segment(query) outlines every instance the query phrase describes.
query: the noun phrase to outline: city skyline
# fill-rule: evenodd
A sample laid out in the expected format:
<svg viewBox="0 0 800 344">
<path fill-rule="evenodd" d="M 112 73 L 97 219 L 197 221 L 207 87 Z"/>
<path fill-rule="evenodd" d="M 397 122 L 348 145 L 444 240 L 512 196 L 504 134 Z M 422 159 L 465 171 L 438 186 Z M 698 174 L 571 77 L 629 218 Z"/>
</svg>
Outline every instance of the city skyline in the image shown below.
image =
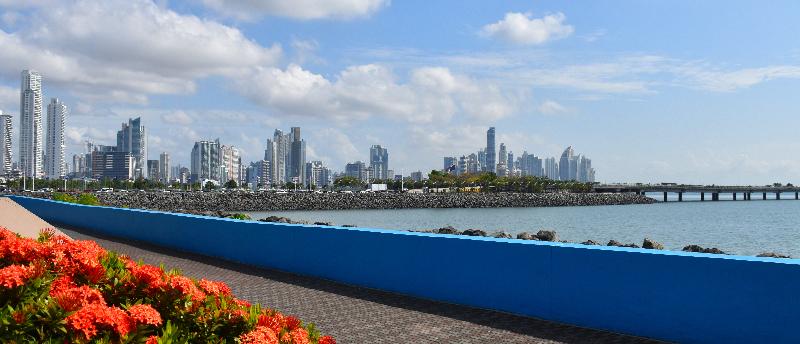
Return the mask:
<svg viewBox="0 0 800 344">
<path fill-rule="evenodd" d="M 417 15 L 420 3 L 379 1 L 373 7 L 343 6 L 340 13 L 317 3 L 308 6 L 300 17 L 261 8 L 246 18 L 188 1 L 115 0 L 35 3 L 0 5 L 4 16 L 0 23 L 0 109 L 14 118 L 14 159 L 19 159 L 20 109 L 19 71 L 36 69 L 43 75 L 44 102 L 55 94 L 70 108 L 65 133 L 68 157 L 83 151 L 84 141 L 112 142 L 119 122 L 138 115 L 150 126 L 150 151 L 172 153 L 171 159 L 186 164 L 190 157 L 185 147 L 200 139 L 219 137 L 241 149 L 243 162 L 262 159 L 263 144 L 274 128 L 304 127 L 307 161 L 322 161 L 335 168 L 356 160 L 367 160 L 370 146 L 379 144 L 392 149 L 392 167 L 399 172 L 438 168 L 444 155 L 475 150 L 469 145 L 484 139 L 486 127 L 494 126 L 508 150 L 519 156 L 524 149 L 542 156 L 559 156 L 565 146 L 583 147 L 603 181 L 763 184 L 790 181 L 800 173 L 800 158 L 792 130 L 800 124 L 792 92 L 800 78 L 799 47 L 786 35 L 799 27 L 792 15 L 800 10 L 796 2 L 782 1 L 769 7 L 747 2 L 695 2 L 647 3 L 624 0 L 606 7 L 553 1 L 461 2 L 457 8 L 448 3 L 425 4 L 425 15 Z M 54 23 L 80 23 L 66 31 Z M 674 34 L 693 38 L 675 41 Z M 666 13 L 681 14 L 671 21 Z M 191 30 L 177 30 L 180 22 Z M 741 50 L 742 42 L 754 45 Z"/>
</svg>

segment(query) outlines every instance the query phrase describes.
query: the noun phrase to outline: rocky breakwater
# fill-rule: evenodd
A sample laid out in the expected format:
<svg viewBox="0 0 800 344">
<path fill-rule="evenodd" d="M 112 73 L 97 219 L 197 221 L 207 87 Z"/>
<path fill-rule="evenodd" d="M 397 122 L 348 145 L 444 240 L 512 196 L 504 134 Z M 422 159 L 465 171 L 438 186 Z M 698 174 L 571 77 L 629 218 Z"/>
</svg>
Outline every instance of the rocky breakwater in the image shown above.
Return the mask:
<svg viewBox="0 0 800 344">
<path fill-rule="evenodd" d="M 538 207 L 649 204 L 654 203 L 653 199 L 644 196 L 632 194 L 566 193 L 451 193 L 429 194 L 394 193 L 288 193 L 204 192 L 116 192 L 96 194 L 103 204 L 118 207 L 141 208 L 170 211 L 269 211 L 292 210 L 335 210 L 360 209 L 444 208 Z"/>
</svg>

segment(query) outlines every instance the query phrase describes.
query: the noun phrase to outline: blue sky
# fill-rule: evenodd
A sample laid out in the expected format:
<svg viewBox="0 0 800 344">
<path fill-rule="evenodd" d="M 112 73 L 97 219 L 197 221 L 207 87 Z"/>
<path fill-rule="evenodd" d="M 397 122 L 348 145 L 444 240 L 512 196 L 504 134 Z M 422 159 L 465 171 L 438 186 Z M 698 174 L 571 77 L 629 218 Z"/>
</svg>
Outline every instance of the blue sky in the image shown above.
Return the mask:
<svg viewBox="0 0 800 344">
<path fill-rule="evenodd" d="M 0 0 L 0 110 L 17 115 L 19 72 L 28 67 L 43 73 L 45 97 L 62 97 L 70 108 L 68 123 L 68 155 L 81 151 L 83 140 L 110 145 L 121 122 L 132 116 L 141 116 L 150 131 L 150 159 L 162 151 L 170 152 L 174 161 L 185 165 L 194 140 L 216 138 L 240 148 L 246 161 L 261 159 L 266 140 L 276 128 L 302 127 L 311 158 L 320 159 L 337 171 L 348 161 L 368 159 L 369 145 L 382 144 L 390 150 L 390 168 L 407 173 L 441 167 L 442 156 L 470 154 L 485 145 L 485 129 L 495 125 L 500 141 L 518 156 L 525 150 L 542 157 L 557 156 L 567 145 L 592 158 L 599 181 L 621 181 L 750 184 L 797 181 L 800 172 L 800 106 L 796 94 L 800 87 L 800 42 L 796 38 L 800 2 L 775 0 L 767 5 L 750 1 L 646 1 L 569 2 L 565 1 L 207 0 L 14 1 Z"/>
</svg>

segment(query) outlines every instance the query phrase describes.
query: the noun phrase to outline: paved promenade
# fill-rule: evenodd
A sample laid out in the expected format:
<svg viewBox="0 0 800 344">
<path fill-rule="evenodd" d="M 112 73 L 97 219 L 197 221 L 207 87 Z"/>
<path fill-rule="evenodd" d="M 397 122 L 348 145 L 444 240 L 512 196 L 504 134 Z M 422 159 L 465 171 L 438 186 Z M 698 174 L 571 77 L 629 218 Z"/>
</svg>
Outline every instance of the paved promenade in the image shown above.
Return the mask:
<svg viewBox="0 0 800 344">
<path fill-rule="evenodd" d="M 525 317 L 431 301 L 358 287 L 276 271 L 256 268 L 191 254 L 178 253 L 149 245 L 100 236 L 79 230 L 60 228 L 72 238 L 94 240 L 107 249 L 128 255 L 134 259 L 157 265 L 163 263 L 165 267 L 180 269 L 185 275 L 224 281 L 230 285 L 236 295 L 251 302 L 274 308 L 316 324 L 323 333 L 334 336 L 338 343 L 575 343 L 659 343 L 652 340 L 581 328 Z"/>
</svg>

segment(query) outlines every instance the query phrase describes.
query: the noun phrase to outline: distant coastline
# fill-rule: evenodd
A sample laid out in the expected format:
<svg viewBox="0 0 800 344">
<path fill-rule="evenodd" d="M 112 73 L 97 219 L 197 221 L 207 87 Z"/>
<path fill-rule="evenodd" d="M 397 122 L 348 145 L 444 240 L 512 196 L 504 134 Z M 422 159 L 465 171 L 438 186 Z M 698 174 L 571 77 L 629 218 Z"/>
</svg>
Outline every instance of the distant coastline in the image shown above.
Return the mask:
<svg viewBox="0 0 800 344">
<path fill-rule="evenodd" d="M 586 206 L 607 205 L 652 204 L 655 200 L 648 197 L 631 193 L 608 194 L 604 193 L 432 193 L 421 194 L 401 193 L 293 193 L 279 194 L 275 193 L 215 192 L 116 192 L 96 194 L 102 204 L 117 207 L 139 208 L 170 211 L 261 211 L 304 210 L 394 209 L 423 208 L 480 208 L 525 207 Z M 49 197 L 46 193 L 27 194 L 36 197 Z"/>
</svg>

